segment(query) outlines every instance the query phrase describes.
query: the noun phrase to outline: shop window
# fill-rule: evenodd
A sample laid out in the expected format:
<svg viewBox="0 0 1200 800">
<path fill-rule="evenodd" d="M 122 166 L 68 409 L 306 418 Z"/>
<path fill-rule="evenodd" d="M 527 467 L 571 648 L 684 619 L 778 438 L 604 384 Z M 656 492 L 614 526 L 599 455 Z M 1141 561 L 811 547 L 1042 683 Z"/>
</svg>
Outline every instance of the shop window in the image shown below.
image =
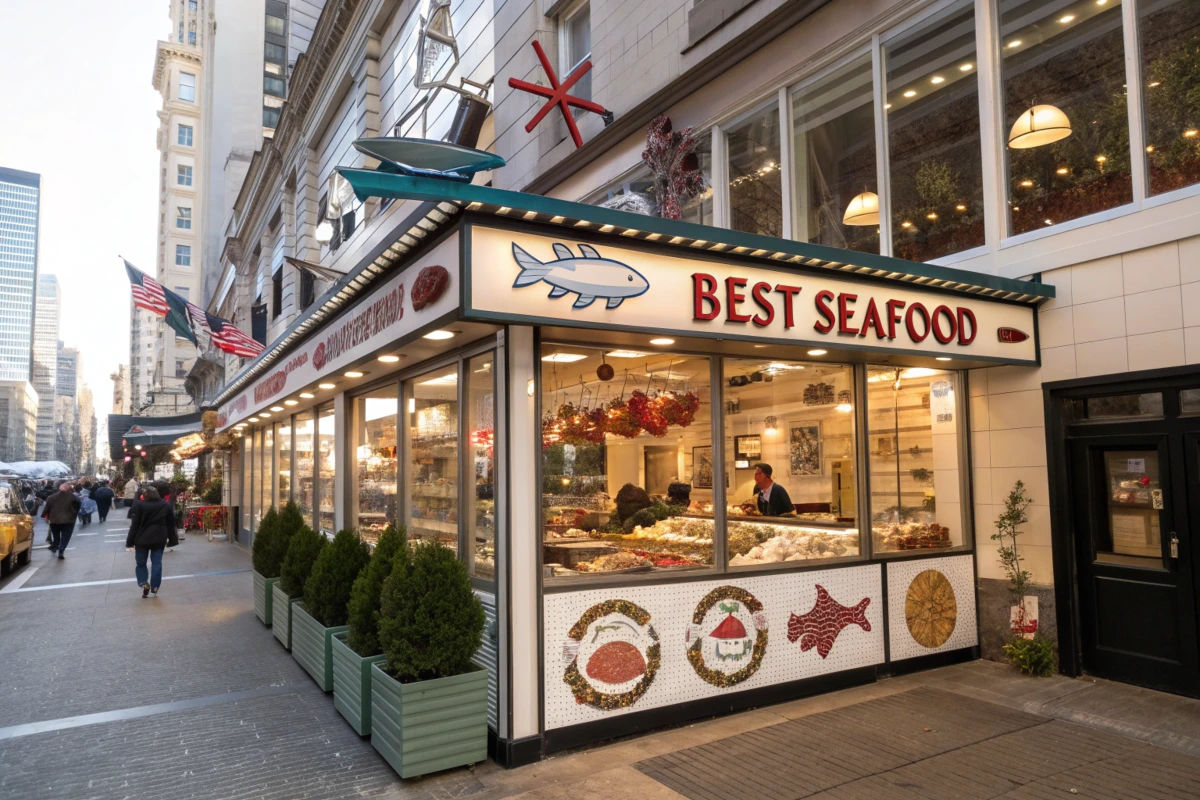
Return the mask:
<svg viewBox="0 0 1200 800">
<path fill-rule="evenodd" d="M 277 269 L 272 276 L 272 320 L 276 319 L 282 314 L 283 300 L 283 269 Z"/>
<path fill-rule="evenodd" d="M 1170 2 L 1150 2 L 1142 0 L 1138 3 L 1140 47 L 1144 103 L 1146 159 L 1150 194 L 1155 195 L 1200 183 L 1200 98 L 1196 94 L 1197 76 L 1200 72 L 1200 5 L 1193 0 L 1174 0 Z"/>
<path fill-rule="evenodd" d="M 711 181 L 712 171 L 712 137 L 710 131 L 697 132 L 697 143 L 693 152 L 697 155 L 699 169 L 704 177 L 704 189 L 700 194 L 681 203 L 681 221 L 713 226 L 713 214 L 714 192 Z"/>
<path fill-rule="evenodd" d="M 290 422 L 283 422 L 276 425 L 275 441 L 276 445 L 276 463 L 277 485 L 279 502 L 281 506 L 291 499 L 292 482 L 293 429 Z"/>
<path fill-rule="evenodd" d="M 1180 410 L 1180 414 L 1184 416 L 1200 415 L 1200 389 L 1182 389 L 1179 394 Z"/>
<path fill-rule="evenodd" d="M 360 534 L 369 541 L 376 541 L 388 524 L 396 521 L 398 474 L 397 443 L 398 384 L 391 384 L 356 398 L 354 404 L 356 483 L 357 508 L 355 523 Z"/>
<path fill-rule="evenodd" d="M 962 0 L 886 46 L 887 83 L 886 116 L 888 130 L 892 244 L 894 256 L 915 261 L 928 261 L 984 245 L 982 170 L 973 2 Z"/>
<path fill-rule="evenodd" d="M 564 345 L 543 345 L 541 356 L 543 562 L 551 575 L 567 577 L 698 570 L 712 567 L 714 529 L 710 359 L 688 355 L 595 349 Z"/>
<path fill-rule="evenodd" d="M 275 506 L 275 479 L 276 470 L 274 440 L 274 429 L 269 425 L 264 428 L 263 451 L 263 468 L 260 473 L 261 487 L 262 509 L 264 513 L 267 509 Z"/>
<path fill-rule="evenodd" d="M 240 498 L 241 510 L 241 528 L 247 531 L 253 531 L 252 510 L 253 506 L 252 489 L 254 482 L 254 438 L 253 434 L 242 437 L 241 468 L 242 485 Z"/>
<path fill-rule="evenodd" d="M 865 54 L 816 83 L 799 88 L 792 93 L 792 111 L 794 123 L 794 178 L 797 190 L 794 239 L 871 253 L 879 253 L 879 204 L 877 186 L 871 55 Z"/>
<path fill-rule="evenodd" d="M 1002 72 L 1004 91 L 1004 131 L 1007 141 L 1009 231 L 1017 235 L 1133 202 L 1120 2 L 1044 6 L 1031 15 L 1029 4 L 1020 0 L 1004 0 L 1000 3 Z"/>
<path fill-rule="evenodd" d="M 574 69 L 591 57 L 591 38 L 590 7 L 586 1 L 575 6 L 562 17 L 560 22 L 562 62 L 565 68 L 561 73 L 561 77 L 565 79 Z M 592 100 L 592 72 L 588 71 L 574 85 L 571 92 L 574 96 L 587 100 Z M 573 108 L 572 113 L 577 119 L 582 114 L 587 112 Z"/>
<path fill-rule="evenodd" d="M 779 109 L 777 103 L 773 103 L 752 116 L 726 130 L 728 157 L 730 227 L 735 230 L 777 237 L 782 237 L 782 183 L 779 165 L 781 149 Z"/>
<path fill-rule="evenodd" d="M 256 532 L 263 513 L 262 477 L 263 469 L 263 430 L 259 428 L 254 431 L 253 438 L 253 461 L 251 485 L 252 501 L 251 499 L 252 515 L 251 533 Z"/>
<path fill-rule="evenodd" d="M 294 439 L 295 457 L 295 485 L 293 496 L 304 519 L 306 525 L 313 527 L 314 485 L 315 476 L 314 445 L 314 412 L 310 410 L 296 414 L 295 419 L 295 434 Z"/>
<path fill-rule="evenodd" d="M 723 427 L 726 483 L 726 532 L 729 566 L 736 567 L 858 556 L 861 548 L 857 525 L 854 420 L 853 367 L 784 361 L 727 358 L 722 360 L 725 402 Z"/>
<path fill-rule="evenodd" d="M 1072 398 L 1065 401 L 1067 419 L 1072 423 L 1091 422 L 1109 422 L 1142 419 L 1162 419 L 1164 415 L 1163 396 L 1161 392 L 1150 392 L 1083 398 Z M 1186 391 L 1181 393 L 1181 399 L 1187 395 Z"/>
<path fill-rule="evenodd" d="M 439 541 L 457 551 L 459 524 L 459 477 L 458 473 L 459 443 L 458 374 L 457 367 L 451 364 L 411 380 L 406 389 L 409 443 L 407 484 L 410 492 L 408 534 L 411 540 Z"/>
<path fill-rule="evenodd" d="M 318 531 L 331 536 L 335 533 L 335 480 L 336 476 L 335 437 L 336 430 L 334 409 L 332 404 L 327 404 L 317 410 L 317 440 L 316 444 L 318 501 L 317 510 Z"/>
<path fill-rule="evenodd" d="M 898 551 L 922 551 L 959 546 L 969 542 L 964 535 L 960 499 L 960 423 L 957 402 L 959 388 L 957 373 L 924 368 L 868 367 L 867 392 L 870 504 L 873 548 L 875 553 Z"/>
<path fill-rule="evenodd" d="M 496 530 L 495 507 L 495 386 L 494 353 L 488 352 L 470 359 L 466 364 L 467 394 L 468 468 L 474 471 L 474 491 L 465 492 L 467 532 L 467 541 L 473 555 L 471 566 L 473 575 L 484 580 L 493 580 L 495 576 L 495 552 Z"/>
</svg>

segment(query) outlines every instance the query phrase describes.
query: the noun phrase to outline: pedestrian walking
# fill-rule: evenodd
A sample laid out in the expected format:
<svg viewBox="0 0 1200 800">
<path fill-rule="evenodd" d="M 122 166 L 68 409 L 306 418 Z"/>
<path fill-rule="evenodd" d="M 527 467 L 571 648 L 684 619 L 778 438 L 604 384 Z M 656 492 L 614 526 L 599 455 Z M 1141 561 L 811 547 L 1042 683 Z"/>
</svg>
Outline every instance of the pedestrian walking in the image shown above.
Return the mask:
<svg viewBox="0 0 1200 800">
<path fill-rule="evenodd" d="M 64 483 L 59 486 L 59 491 L 50 497 L 46 502 L 43 513 L 50 525 L 50 551 L 52 555 L 57 551 L 59 560 L 63 558 L 73 531 L 81 503 L 74 493 L 71 484 Z"/>
<path fill-rule="evenodd" d="M 83 488 L 78 493 L 80 503 L 79 518 L 83 528 L 91 523 L 93 514 L 97 512 L 98 507 L 96 502 L 91 496 L 91 489 L 87 488 Z"/>
<path fill-rule="evenodd" d="M 27 512 L 30 516 L 36 517 L 38 508 L 40 505 L 41 501 L 32 487 L 29 487 L 25 496 L 24 502 Z"/>
<path fill-rule="evenodd" d="M 134 504 L 137 502 L 140 488 L 138 481 L 132 477 L 125 485 L 123 493 L 123 498 L 128 509 L 127 518 L 132 518 Z"/>
<path fill-rule="evenodd" d="M 93 498 L 96 502 L 99 522 L 104 523 L 115 498 L 115 492 L 110 488 L 108 480 L 103 480 L 93 493 Z"/>
<path fill-rule="evenodd" d="M 162 558 L 165 547 L 177 544 L 175 515 L 172 504 L 163 500 L 157 489 L 151 486 L 142 493 L 144 499 L 134 503 L 131 525 L 127 535 L 126 546 L 135 548 L 135 575 L 144 599 L 152 593 L 157 596 L 162 578 Z M 147 558 L 151 568 L 147 571 Z"/>
</svg>

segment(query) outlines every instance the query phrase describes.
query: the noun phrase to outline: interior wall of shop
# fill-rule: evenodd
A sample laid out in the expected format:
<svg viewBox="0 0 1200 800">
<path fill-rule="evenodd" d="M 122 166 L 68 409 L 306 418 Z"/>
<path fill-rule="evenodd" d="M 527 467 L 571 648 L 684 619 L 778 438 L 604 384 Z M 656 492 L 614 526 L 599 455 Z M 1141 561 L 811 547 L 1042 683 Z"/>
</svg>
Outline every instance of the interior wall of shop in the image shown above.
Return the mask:
<svg viewBox="0 0 1200 800">
<path fill-rule="evenodd" d="M 970 409 L 975 520 L 980 603 L 981 644 L 985 657 L 1003 658 L 1000 648 L 1007 625 L 1009 600 L 1007 584 L 989 539 L 1008 493 L 1017 479 L 1024 482 L 1032 502 L 1018 547 L 1034 580 L 1039 601 L 1039 626 L 1049 637 L 1057 638 L 1049 503 L 1051 478 L 1048 474 L 1043 384 L 1059 380 L 1082 379 L 1145 370 L 1200 365 L 1200 235 L 1142 249 L 1088 261 L 1042 273 L 1041 280 L 1056 287 L 1057 296 L 1040 307 L 1038 318 L 1042 364 L 1040 368 L 1000 367 L 974 371 L 970 377 Z"/>
</svg>

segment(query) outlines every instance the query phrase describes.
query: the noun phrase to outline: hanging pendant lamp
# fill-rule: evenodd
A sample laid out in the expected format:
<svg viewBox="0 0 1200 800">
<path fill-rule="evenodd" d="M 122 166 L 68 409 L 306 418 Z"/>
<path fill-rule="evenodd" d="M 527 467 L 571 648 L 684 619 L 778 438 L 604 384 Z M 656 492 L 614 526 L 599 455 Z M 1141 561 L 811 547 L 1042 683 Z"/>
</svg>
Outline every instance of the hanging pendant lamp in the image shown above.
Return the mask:
<svg viewBox="0 0 1200 800">
<path fill-rule="evenodd" d="M 1033 106 L 1021 114 L 1011 128 L 1008 138 L 1008 146 L 1015 149 L 1029 149 L 1049 144 L 1065 138 L 1072 133 L 1071 123 L 1066 114 L 1056 106 L 1043 104 Z"/>
<path fill-rule="evenodd" d="M 879 199 L 876 193 L 865 191 L 851 200 L 844 214 L 843 223 L 848 226 L 870 226 L 879 225 L 880 221 L 879 210 Z"/>
</svg>

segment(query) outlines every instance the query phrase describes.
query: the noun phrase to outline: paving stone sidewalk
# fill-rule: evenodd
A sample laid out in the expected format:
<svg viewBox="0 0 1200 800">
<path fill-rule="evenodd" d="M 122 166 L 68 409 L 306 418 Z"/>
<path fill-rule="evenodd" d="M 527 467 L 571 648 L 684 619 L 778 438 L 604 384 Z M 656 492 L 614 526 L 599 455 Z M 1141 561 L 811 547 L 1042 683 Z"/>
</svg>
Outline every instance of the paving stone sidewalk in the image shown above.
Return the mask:
<svg viewBox="0 0 1200 800">
<path fill-rule="evenodd" d="M 737 797 L 900 798 L 1158 798 L 1200 796 L 1200 702 L 1089 680 L 1025 679 L 1002 665 L 974 662 L 666 730 L 558 756 L 528 767 L 505 771 L 490 763 L 403 782 L 337 714 L 332 703 L 253 615 L 249 555 L 237 546 L 191 537 L 163 560 L 166 579 L 158 600 L 143 600 L 132 579 L 133 555 L 124 550 L 125 513 L 119 510 L 107 523 L 78 530 L 64 561 L 36 549 L 32 563 L 0 584 L 0 797 L 85 799 L 264 798 L 569 798 L 573 800 Z"/>
</svg>

